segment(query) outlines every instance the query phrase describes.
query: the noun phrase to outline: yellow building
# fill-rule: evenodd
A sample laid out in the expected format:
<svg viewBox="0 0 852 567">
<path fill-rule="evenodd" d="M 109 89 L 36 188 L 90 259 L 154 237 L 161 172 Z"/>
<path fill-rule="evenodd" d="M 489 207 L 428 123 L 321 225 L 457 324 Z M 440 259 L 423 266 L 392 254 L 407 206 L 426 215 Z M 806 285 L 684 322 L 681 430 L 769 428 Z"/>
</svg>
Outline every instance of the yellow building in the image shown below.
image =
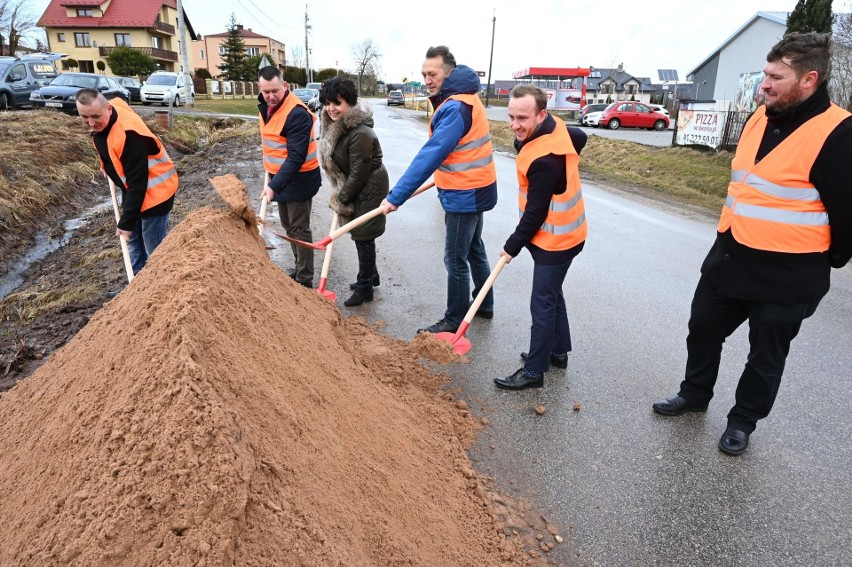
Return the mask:
<svg viewBox="0 0 852 567">
<path fill-rule="evenodd" d="M 49 50 L 67 55 L 61 62 L 60 71 L 69 70 L 68 59 L 74 59 L 79 63 L 78 71 L 91 73 L 98 72 L 97 61 L 103 61 L 106 74 L 113 74 L 109 68 L 107 58 L 116 47 L 128 47 L 141 51 L 155 60 L 159 70 L 182 71 L 181 58 L 181 46 L 188 46 L 196 36 L 185 11 L 184 16 L 186 36 L 182 42 L 179 38 L 177 20 L 178 16 L 176 0 L 51 0 L 37 24 L 45 29 Z M 191 49 L 187 54 L 189 63 L 188 73 L 194 68 Z"/>
<path fill-rule="evenodd" d="M 199 37 L 192 44 L 194 68 L 206 68 L 214 78 L 222 74 L 219 66 L 223 61 L 225 53 L 225 43 L 230 35 L 226 32 Z M 245 45 L 247 57 L 268 54 L 273 58 L 279 69 L 283 71 L 286 63 L 286 53 L 285 44 L 274 39 L 253 32 L 251 28 L 245 28 L 241 25 L 237 25 L 238 29 Z"/>
</svg>

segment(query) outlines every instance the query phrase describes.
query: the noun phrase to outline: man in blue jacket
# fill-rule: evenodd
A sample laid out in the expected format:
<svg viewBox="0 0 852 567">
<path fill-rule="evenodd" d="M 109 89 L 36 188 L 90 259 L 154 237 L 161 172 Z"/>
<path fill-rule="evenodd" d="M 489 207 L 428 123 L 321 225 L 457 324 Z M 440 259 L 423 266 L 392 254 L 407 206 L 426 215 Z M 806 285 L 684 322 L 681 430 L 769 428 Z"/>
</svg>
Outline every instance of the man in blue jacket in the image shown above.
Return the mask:
<svg viewBox="0 0 852 567">
<path fill-rule="evenodd" d="M 444 261 L 448 274 L 446 310 L 443 319 L 417 332 L 456 332 L 471 303 L 489 276 L 491 270 L 482 239 L 483 212 L 493 209 L 497 201 L 496 172 L 493 161 L 493 150 L 487 116 L 479 97 L 480 83 L 478 75 L 469 67 L 458 65 L 446 45 L 427 49 L 422 72 L 435 111 L 430 122 L 429 138 L 382 204 L 385 215 L 398 209 L 433 173 L 440 201 L 445 211 L 446 236 Z M 490 290 L 477 313 L 479 317 L 489 318 L 493 317 L 493 294 Z M 475 285 L 472 294 L 470 288 L 471 275 Z"/>
</svg>

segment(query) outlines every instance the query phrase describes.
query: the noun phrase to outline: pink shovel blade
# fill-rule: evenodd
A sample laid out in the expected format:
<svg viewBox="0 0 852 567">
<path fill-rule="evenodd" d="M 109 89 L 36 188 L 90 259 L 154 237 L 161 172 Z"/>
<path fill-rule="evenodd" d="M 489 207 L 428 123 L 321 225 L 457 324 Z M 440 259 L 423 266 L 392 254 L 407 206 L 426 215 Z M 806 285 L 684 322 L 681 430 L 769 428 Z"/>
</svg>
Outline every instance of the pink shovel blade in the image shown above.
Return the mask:
<svg viewBox="0 0 852 567">
<path fill-rule="evenodd" d="M 330 290 L 326 289 L 326 278 L 322 278 L 316 291 L 320 295 L 324 298 L 331 302 L 336 302 L 336 293 Z"/>
<path fill-rule="evenodd" d="M 300 246 L 320 250 L 326 250 L 326 244 L 321 242 L 316 244 L 309 242 L 304 241 L 287 236 L 276 232 L 271 232 L 276 236 L 283 239 Z"/>
<path fill-rule="evenodd" d="M 465 354 L 471 350 L 471 342 L 462 335 L 460 335 L 456 338 L 457 333 L 442 332 L 436 334 L 435 337 L 439 340 L 446 342 L 453 346 L 453 350 L 456 354 L 461 355 Z"/>
</svg>

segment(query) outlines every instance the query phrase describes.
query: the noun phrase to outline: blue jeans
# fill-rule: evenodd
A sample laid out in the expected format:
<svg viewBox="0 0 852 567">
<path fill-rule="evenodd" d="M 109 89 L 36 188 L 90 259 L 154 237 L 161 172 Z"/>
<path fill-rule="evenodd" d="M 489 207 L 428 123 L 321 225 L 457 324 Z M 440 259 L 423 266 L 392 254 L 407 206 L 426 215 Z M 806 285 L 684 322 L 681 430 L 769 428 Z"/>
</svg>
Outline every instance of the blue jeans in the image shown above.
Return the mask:
<svg viewBox="0 0 852 567">
<path fill-rule="evenodd" d="M 491 269 L 481 236 L 483 224 L 483 213 L 453 213 L 445 212 L 446 233 L 444 263 L 448 273 L 447 288 L 447 307 L 444 318 L 454 325 L 460 325 L 470 306 L 472 298 L 476 296 L 489 276 Z M 489 291 L 480 307 L 481 311 L 493 311 L 493 291 Z M 470 286 L 471 275 L 474 283 L 473 293 L 471 295 Z"/>
<path fill-rule="evenodd" d="M 128 244 L 132 268 L 135 276 L 145 265 L 149 257 L 165 237 L 168 221 L 169 213 L 154 217 L 144 218 L 140 218 L 133 230 L 130 238 Z"/>
<path fill-rule="evenodd" d="M 533 372 L 545 372 L 549 370 L 551 353 L 566 353 L 572 350 L 569 324 L 562 286 L 572 260 L 565 263 L 552 265 L 535 264 L 530 305 L 530 310 L 532 319 L 530 345 L 524 369 Z"/>
</svg>

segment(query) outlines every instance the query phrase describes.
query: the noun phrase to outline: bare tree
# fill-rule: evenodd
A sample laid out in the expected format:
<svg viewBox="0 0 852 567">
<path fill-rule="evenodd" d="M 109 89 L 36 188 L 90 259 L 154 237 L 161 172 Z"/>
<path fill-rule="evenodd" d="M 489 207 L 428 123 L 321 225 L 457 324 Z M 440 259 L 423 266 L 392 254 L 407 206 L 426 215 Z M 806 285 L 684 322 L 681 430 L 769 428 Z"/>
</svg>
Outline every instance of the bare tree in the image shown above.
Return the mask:
<svg viewBox="0 0 852 567">
<path fill-rule="evenodd" d="M 362 91 L 362 82 L 364 77 L 370 75 L 375 79 L 375 74 L 379 67 L 381 54 L 372 39 L 366 39 L 360 43 L 355 45 L 352 49 L 353 61 L 358 78 L 359 95 Z"/>
<path fill-rule="evenodd" d="M 305 67 L 304 48 L 298 45 L 293 45 L 290 50 L 289 56 L 290 60 L 286 64 L 293 67 Z"/>
<path fill-rule="evenodd" d="M 32 14 L 27 0 L 0 0 L 0 53 L 2 53 L 4 44 L 8 46 L 8 53 L 13 56 L 20 44 L 21 39 L 36 29 L 36 20 Z"/>
<path fill-rule="evenodd" d="M 831 71 L 829 83 L 829 88 L 832 100 L 838 104 L 852 110 L 852 13 L 837 14 L 832 39 L 832 48 Z"/>
</svg>

